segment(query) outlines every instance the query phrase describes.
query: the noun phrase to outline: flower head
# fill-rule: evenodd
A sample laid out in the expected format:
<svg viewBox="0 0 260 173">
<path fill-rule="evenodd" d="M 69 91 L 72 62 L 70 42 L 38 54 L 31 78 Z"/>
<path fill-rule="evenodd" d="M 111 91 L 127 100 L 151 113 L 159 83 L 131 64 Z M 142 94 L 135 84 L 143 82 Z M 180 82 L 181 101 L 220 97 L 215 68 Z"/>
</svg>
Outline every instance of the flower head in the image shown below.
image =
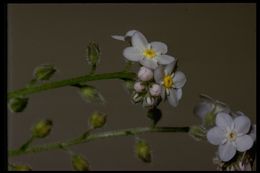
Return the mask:
<svg viewBox="0 0 260 173">
<path fill-rule="evenodd" d="M 131 38 L 131 42 L 132 46 L 124 49 L 123 54 L 127 59 L 131 61 L 135 61 L 139 62 L 144 66 L 152 69 L 156 69 L 158 67 L 158 63 L 164 65 L 172 63 L 175 59 L 174 57 L 168 55 L 164 55 L 166 54 L 168 50 L 167 45 L 161 42 L 154 42 L 148 43 L 148 42 L 144 35 L 140 32 L 133 32 L 133 34 Z"/>
<path fill-rule="evenodd" d="M 150 87 L 149 91 L 152 96 L 160 96 L 161 94 L 161 86 L 157 84 L 152 84 L 151 89 Z"/>
<path fill-rule="evenodd" d="M 153 71 L 150 69 L 145 67 L 141 67 L 138 73 L 138 78 L 143 81 L 148 81 L 152 79 L 153 77 Z"/>
<path fill-rule="evenodd" d="M 142 92 L 145 88 L 144 84 L 143 86 L 141 82 L 137 82 L 134 84 L 134 88 L 136 92 Z"/>
<path fill-rule="evenodd" d="M 178 103 L 182 96 L 182 88 L 185 84 L 187 80 L 186 77 L 183 72 L 179 71 L 173 72 L 173 68 L 174 68 L 176 62 L 174 60 L 174 62 L 168 65 L 164 68 L 160 66 L 160 67 L 155 70 L 154 74 L 154 78 L 156 82 L 162 86 L 162 90 L 161 95 L 162 99 L 168 98 L 167 99 L 170 104 L 171 105 L 175 107 L 179 104 Z"/>
<path fill-rule="evenodd" d="M 217 114 L 216 119 L 216 126 L 210 129 L 207 133 L 207 138 L 210 143 L 214 145 L 218 145 L 218 154 L 221 160 L 225 161 L 225 162 L 230 160 L 235 156 L 236 152 L 236 150 L 240 152 L 243 152 L 249 149 L 253 146 L 253 139 L 248 135 L 247 134 L 250 128 L 251 124 L 251 123 L 248 117 L 243 115 L 237 117 L 233 119 L 230 115 L 224 112 L 221 112 Z"/>
</svg>

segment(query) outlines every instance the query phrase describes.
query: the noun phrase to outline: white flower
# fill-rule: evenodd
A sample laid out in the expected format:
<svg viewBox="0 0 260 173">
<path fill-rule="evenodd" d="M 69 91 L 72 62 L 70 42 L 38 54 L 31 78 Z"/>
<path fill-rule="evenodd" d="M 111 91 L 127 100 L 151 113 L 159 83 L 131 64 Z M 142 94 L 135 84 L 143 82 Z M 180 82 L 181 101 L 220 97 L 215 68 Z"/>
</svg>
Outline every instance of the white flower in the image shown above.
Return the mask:
<svg viewBox="0 0 260 173">
<path fill-rule="evenodd" d="M 150 87 L 149 91 L 152 96 L 160 96 L 161 94 L 161 86 L 157 84 L 153 84 L 151 88 Z"/>
<path fill-rule="evenodd" d="M 134 88 L 136 92 L 142 92 L 144 90 L 145 86 L 144 85 L 143 86 L 141 82 L 137 82 L 134 84 Z"/>
<path fill-rule="evenodd" d="M 185 84 L 187 80 L 183 72 L 180 71 L 172 72 L 175 65 L 175 60 L 174 62 L 168 65 L 163 69 L 162 67 L 157 68 L 154 73 L 154 78 L 156 82 L 156 83 L 161 84 L 162 88 L 161 96 L 164 100 L 166 96 L 169 104 L 175 107 L 179 104 L 178 103 L 182 96 L 182 88 Z"/>
<path fill-rule="evenodd" d="M 216 121 L 216 126 L 210 129 L 207 133 L 207 138 L 210 143 L 214 145 L 219 145 L 218 150 L 218 154 L 221 160 L 226 161 L 224 162 L 231 160 L 234 156 L 236 154 L 236 150 L 240 151 L 238 152 L 243 152 L 251 148 L 253 144 L 253 139 L 248 135 L 247 134 L 250 128 L 251 123 L 248 117 L 244 116 L 239 116 L 233 119 L 230 115 L 224 112 L 221 112 L 217 114 Z"/>
<path fill-rule="evenodd" d="M 138 78 L 143 81 L 148 81 L 152 79 L 153 77 L 153 71 L 150 69 L 145 67 L 141 67 L 139 70 L 138 74 Z"/>
<path fill-rule="evenodd" d="M 126 41 L 127 38 L 132 37 L 135 32 L 140 32 L 136 30 L 131 30 L 129 31 L 124 35 L 126 36 L 118 35 L 112 35 L 112 38 L 117 39 L 115 40 Z"/>
<path fill-rule="evenodd" d="M 204 126 L 207 128 L 211 127 L 215 125 L 215 118 L 217 113 L 222 112 L 231 113 L 230 110 L 230 108 L 224 103 L 214 99 L 204 94 L 201 94 L 200 97 L 201 101 L 195 106 L 193 111 L 195 115 L 197 115 L 202 121 Z"/>
<path fill-rule="evenodd" d="M 139 62 L 144 66 L 152 69 L 156 69 L 158 67 L 158 63 L 164 65 L 169 64 L 175 60 L 175 58 L 166 54 L 168 50 L 167 45 L 161 42 L 153 42 L 149 43 L 143 34 L 139 32 L 134 32 L 133 36 L 131 38 L 132 47 L 128 47 L 124 49 L 123 54 L 127 59 L 131 61 L 135 61 Z"/>
</svg>

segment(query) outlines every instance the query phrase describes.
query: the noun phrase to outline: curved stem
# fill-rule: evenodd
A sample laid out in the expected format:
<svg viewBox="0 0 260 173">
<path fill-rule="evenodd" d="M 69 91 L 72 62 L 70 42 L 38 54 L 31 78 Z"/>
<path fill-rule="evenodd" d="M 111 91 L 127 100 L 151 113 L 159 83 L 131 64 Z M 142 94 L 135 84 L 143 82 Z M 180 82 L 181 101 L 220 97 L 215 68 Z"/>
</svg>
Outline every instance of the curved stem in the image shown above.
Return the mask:
<svg viewBox="0 0 260 173">
<path fill-rule="evenodd" d="M 108 79 L 133 79 L 136 75 L 135 73 L 131 72 L 116 72 L 112 73 L 94 74 L 86 75 L 69 79 L 62 80 L 53 82 L 45 83 L 24 88 L 14 91 L 8 93 L 8 99 L 16 97 L 22 95 L 27 95 L 43 91 L 51 89 L 59 88 L 61 87 L 73 85 L 89 81 L 101 80 Z"/>
<path fill-rule="evenodd" d="M 88 137 L 82 138 L 81 136 L 64 142 L 60 142 L 48 144 L 37 146 L 33 146 L 29 147 L 25 150 L 18 150 L 20 149 L 11 150 L 10 149 L 8 153 L 9 157 L 23 155 L 23 154 L 36 153 L 50 150 L 61 149 L 80 144 L 84 143 L 98 139 L 102 139 L 112 137 L 126 136 L 133 135 L 141 134 L 147 132 L 183 132 L 187 133 L 189 131 L 189 127 L 157 127 L 153 128 L 149 127 L 138 127 L 140 128 L 135 128 L 118 130 L 103 132 L 93 134 L 86 136 Z"/>
</svg>

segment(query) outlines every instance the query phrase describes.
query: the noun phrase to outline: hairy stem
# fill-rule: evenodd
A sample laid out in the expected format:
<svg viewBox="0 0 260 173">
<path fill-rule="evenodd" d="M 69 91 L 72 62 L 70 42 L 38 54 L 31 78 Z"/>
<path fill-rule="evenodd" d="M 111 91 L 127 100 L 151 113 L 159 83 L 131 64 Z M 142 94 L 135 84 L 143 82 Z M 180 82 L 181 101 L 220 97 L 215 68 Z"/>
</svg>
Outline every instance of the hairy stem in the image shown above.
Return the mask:
<svg viewBox="0 0 260 173">
<path fill-rule="evenodd" d="M 86 75 L 69 79 L 62 80 L 53 82 L 45 83 L 28 87 L 16 90 L 8 93 L 8 99 L 16 97 L 22 95 L 27 95 L 31 94 L 36 93 L 47 90 L 58 88 L 66 86 L 69 86 L 89 81 L 101 80 L 108 79 L 133 79 L 136 75 L 135 73 L 131 72 L 115 72 L 113 73 L 93 74 Z"/>
<path fill-rule="evenodd" d="M 153 127 L 155 128 L 147 127 L 138 127 L 140 128 L 136 128 L 117 130 L 104 132 L 94 133 L 96 134 L 91 134 L 83 138 L 81 136 L 64 142 L 60 142 L 48 144 L 37 146 L 31 146 L 24 150 L 17 149 L 13 150 L 9 150 L 8 155 L 10 156 L 9 157 L 22 155 L 25 154 L 42 152 L 50 150 L 61 149 L 67 148 L 76 145 L 84 143 L 98 139 L 102 139 L 106 138 L 123 136 L 127 136 L 140 134 L 148 132 L 182 132 L 186 133 L 189 131 L 189 127 Z"/>
</svg>

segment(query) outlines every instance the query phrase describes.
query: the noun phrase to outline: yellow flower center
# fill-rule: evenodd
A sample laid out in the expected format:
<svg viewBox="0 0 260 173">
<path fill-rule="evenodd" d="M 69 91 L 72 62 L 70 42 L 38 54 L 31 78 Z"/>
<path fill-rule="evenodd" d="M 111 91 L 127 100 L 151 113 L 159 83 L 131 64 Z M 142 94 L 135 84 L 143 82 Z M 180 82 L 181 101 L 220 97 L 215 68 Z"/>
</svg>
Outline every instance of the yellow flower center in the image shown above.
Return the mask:
<svg viewBox="0 0 260 173">
<path fill-rule="evenodd" d="M 150 58 L 151 59 L 155 57 L 156 56 L 156 52 L 152 49 L 146 49 L 143 53 L 143 54 L 146 58 Z"/>
<path fill-rule="evenodd" d="M 163 80 L 163 84 L 165 88 L 171 88 L 173 85 L 173 80 L 171 76 L 172 75 L 166 75 Z"/>
<path fill-rule="evenodd" d="M 229 141 L 233 141 L 236 140 L 237 136 L 236 132 L 232 131 L 228 133 L 227 136 L 227 137 Z"/>
</svg>

